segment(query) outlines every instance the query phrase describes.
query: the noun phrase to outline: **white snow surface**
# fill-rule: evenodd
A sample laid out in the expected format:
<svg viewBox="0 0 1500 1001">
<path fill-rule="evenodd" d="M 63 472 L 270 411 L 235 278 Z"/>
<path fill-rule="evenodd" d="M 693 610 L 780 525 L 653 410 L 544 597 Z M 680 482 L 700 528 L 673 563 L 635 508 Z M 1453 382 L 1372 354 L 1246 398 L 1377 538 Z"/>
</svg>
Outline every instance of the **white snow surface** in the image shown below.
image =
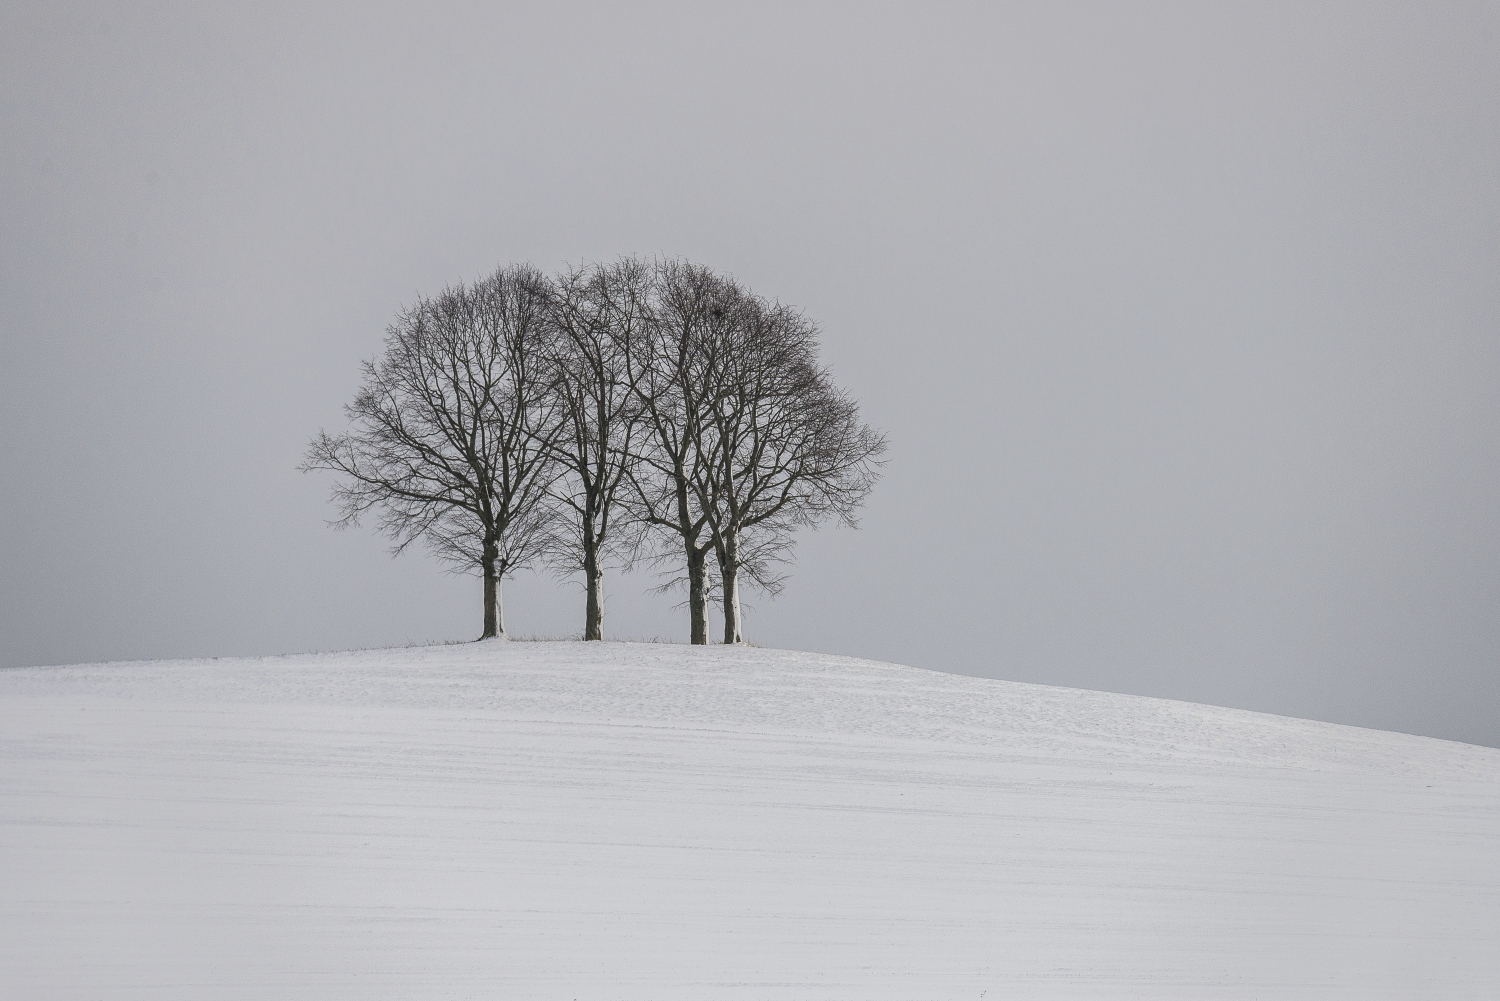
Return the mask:
<svg viewBox="0 0 1500 1001">
<path fill-rule="evenodd" d="M 748 648 L 615 644 L 494 642 L 278 658 L 131 663 L 0 670 L 0 998 L 557 998 L 561 999 L 1500 998 L 1500 751 L 1424 738 L 1162 700 L 979 679 L 838 657 Z"/>
</svg>

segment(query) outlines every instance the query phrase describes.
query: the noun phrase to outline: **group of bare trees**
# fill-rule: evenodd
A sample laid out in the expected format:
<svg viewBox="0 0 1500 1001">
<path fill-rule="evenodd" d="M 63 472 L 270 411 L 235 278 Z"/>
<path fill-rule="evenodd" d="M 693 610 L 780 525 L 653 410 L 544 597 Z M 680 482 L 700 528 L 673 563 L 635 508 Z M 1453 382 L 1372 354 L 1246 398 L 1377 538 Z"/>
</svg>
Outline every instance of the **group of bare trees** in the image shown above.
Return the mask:
<svg viewBox="0 0 1500 1001">
<path fill-rule="evenodd" d="M 472 284 L 458 284 L 401 312 L 389 329 L 383 358 L 364 363 L 364 383 L 347 410 L 351 427 L 341 435 L 314 437 L 302 467 L 339 473 L 333 496 L 345 526 L 374 511 L 398 553 L 420 539 L 456 570 L 480 573 L 484 583 L 484 638 L 505 636 L 500 581 L 515 569 L 542 563 L 563 575 L 582 573 L 586 586 L 585 639 L 602 639 L 604 570 L 645 560 L 665 566 L 669 583 L 686 583 L 693 644 L 708 643 L 708 607 L 716 598 L 724 610 L 724 642 L 742 642 L 741 589 L 745 583 L 773 594 L 780 589 L 795 529 L 830 518 L 849 524 L 874 482 L 886 441 L 859 418 L 857 406 L 817 362 L 816 326 L 799 311 L 754 294 L 730 277 L 688 262 L 625 259 L 550 275 L 524 264 L 507 266 Z"/>
</svg>

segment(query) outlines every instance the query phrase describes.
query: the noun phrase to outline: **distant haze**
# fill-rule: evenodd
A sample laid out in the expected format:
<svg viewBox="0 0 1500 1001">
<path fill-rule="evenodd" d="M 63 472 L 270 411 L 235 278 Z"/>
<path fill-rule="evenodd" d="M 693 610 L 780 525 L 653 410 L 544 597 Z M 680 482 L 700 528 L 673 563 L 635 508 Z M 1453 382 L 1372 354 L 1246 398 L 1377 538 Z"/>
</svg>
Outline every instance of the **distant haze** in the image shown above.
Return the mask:
<svg viewBox="0 0 1500 1001">
<path fill-rule="evenodd" d="M 373 531 L 329 531 L 328 478 L 294 471 L 310 434 L 343 426 L 342 407 L 400 305 L 513 260 L 550 268 L 630 254 L 685 255 L 805 309 L 823 325 L 824 358 L 891 441 L 890 462 L 858 530 L 806 534 L 790 588 L 776 601 L 751 598 L 750 641 L 1009 679 L 1162 696 L 1500 745 L 1500 5 L 1245 4 L 574 7 L 249 7 L 9 5 L 0 22 L 0 665 L 297 651 L 477 636 L 480 587 L 415 552 L 393 561 Z M 608 578 L 607 635 L 686 639 L 687 618 L 647 575 Z M 534 574 L 507 584 L 507 621 L 514 634 L 566 635 L 582 628 L 581 589 Z"/>
</svg>

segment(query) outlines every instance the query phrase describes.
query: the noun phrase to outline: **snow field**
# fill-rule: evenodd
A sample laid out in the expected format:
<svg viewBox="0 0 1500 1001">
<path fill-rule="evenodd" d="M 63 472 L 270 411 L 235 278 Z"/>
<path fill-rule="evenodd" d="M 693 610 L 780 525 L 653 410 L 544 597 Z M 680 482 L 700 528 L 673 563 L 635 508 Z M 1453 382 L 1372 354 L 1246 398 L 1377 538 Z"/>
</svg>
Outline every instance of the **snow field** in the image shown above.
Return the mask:
<svg viewBox="0 0 1500 1001">
<path fill-rule="evenodd" d="M 110 664 L 0 671 L 0 997 L 33 998 L 1277 998 L 1500 998 L 1500 750 L 1182 703 L 984 680 L 835 657 L 745 648 L 504 642 L 265 659 Z"/>
</svg>

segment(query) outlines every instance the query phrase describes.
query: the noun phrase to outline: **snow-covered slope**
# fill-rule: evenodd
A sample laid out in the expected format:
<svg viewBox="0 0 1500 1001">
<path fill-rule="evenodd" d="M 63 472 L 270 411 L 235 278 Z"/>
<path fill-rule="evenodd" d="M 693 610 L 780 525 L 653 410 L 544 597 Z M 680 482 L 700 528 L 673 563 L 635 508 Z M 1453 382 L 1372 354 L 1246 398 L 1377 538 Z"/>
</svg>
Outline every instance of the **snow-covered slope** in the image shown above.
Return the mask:
<svg viewBox="0 0 1500 1001">
<path fill-rule="evenodd" d="M 0 995 L 9 998 L 1294 998 L 1500 998 L 1500 750 L 1166 701 L 974 679 L 842 658 L 752 649 L 573 643 L 491 643 L 269 659 L 116 664 L 0 671 Z"/>
</svg>

